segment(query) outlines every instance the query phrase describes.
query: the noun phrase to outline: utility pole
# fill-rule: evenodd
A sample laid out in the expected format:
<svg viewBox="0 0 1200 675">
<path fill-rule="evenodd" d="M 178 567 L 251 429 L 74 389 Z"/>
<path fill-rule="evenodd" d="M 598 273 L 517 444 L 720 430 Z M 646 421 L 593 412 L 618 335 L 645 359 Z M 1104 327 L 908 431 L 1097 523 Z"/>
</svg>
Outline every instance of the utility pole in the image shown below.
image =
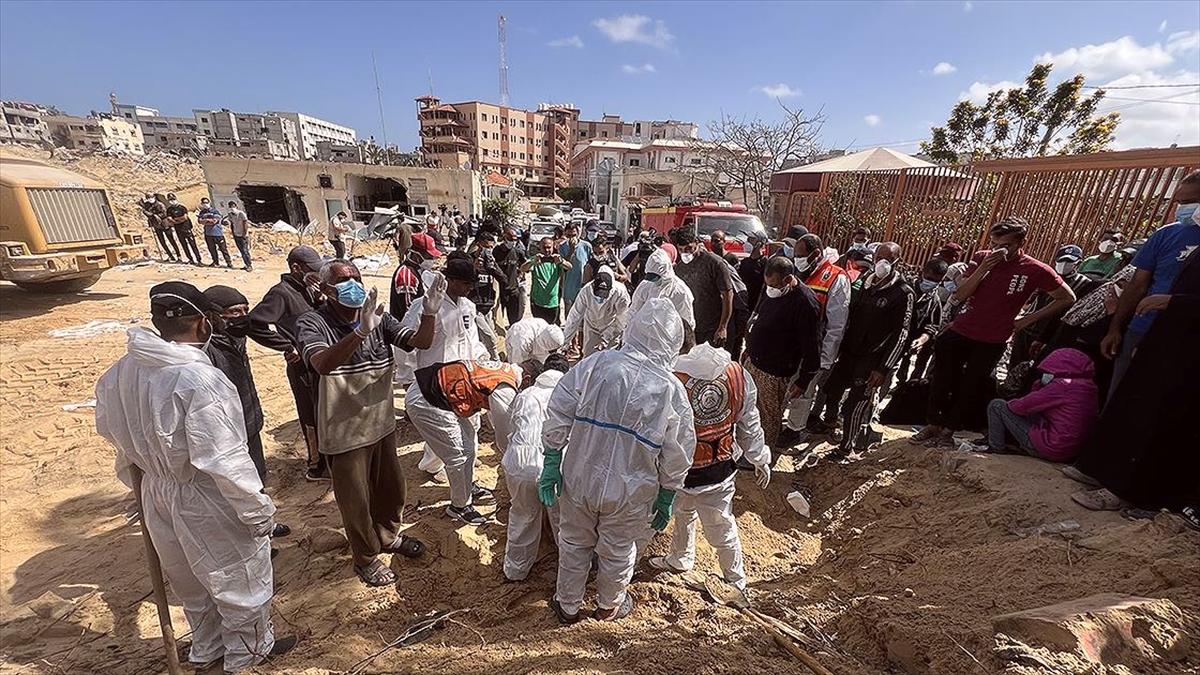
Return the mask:
<svg viewBox="0 0 1200 675">
<path fill-rule="evenodd" d="M 501 13 L 498 17 L 499 63 L 499 94 L 501 106 L 508 106 L 509 102 L 508 79 L 507 49 L 506 26 L 506 17 Z"/>
<path fill-rule="evenodd" d="M 372 51 L 372 63 L 377 95 L 383 143 L 384 164 L 390 164 L 390 159 L 388 150 L 388 146 L 386 126 L 381 90 L 379 82 L 376 60 L 374 51 Z"/>
</svg>

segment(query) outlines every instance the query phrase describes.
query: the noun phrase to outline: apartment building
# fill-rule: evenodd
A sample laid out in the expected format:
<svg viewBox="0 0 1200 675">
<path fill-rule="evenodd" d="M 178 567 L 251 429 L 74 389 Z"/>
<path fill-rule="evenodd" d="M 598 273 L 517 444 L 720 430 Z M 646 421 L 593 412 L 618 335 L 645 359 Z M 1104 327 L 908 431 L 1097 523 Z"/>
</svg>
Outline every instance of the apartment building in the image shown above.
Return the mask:
<svg viewBox="0 0 1200 675">
<path fill-rule="evenodd" d="M 209 152 L 284 160 L 299 159 L 300 146 L 296 125 L 291 119 L 274 114 L 238 113 L 226 109 L 216 110 L 193 109 L 193 114 L 200 132 L 209 138 L 208 145 Z"/>
<path fill-rule="evenodd" d="M 265 115 L 271 115 L 290 120 L 294 124 L 299 142 L 297 148 L 300 160 L 313 160 L 318 158 L 317 141 L 328 141 L 334 144 L 351 145 L 357 143 L 357 133 L 355 129 L 296 112 L 266 111 Z"/>
<path fill-rule="evenodd" d="M 93 112 L 89 117 L 65 116 L 49 116 L 45 118 L 51 138 L 57 145 L 75 150 L 115 150 L 135 155 L 145 155 L 145 143 L 140 125 L 123 117 L 110 114 Z"/>
<path fill-rule="evenodd" d="M 137 124 L 140 128 L 146 150 L 169 150 L 183 154 L 196 155 L 206 153 L 208 146 L 208 139 L 201 131 L 195 117 L 177 117 L 161 115 L 159 109 L 133 104 L 123 104 L 118 102 L 116 95 L 112 93 L 110 100 L 112 116 Z"/>
<path fill-rule="evenodd" d="M 555 189 L 570 185 L 569 161 L 571 145 L 580 111 L 571 104 L 541 104 L 535 112 L 477 101 L 444 104 L 434 96 L 423 96 L 416 99 L 422 155 L 426 162 L 439 167 L 475 169 L 485 174 L 495 172 L 516 182 L 529 197 L 553 198 Z"/>
<path fill-rule="evenodd" d="M 624 121 L 620 115 L 605 114 L 600 121 L 579 120 L 574 138 L 577 143 L 585 143 L 594 140 L 605 140 L 640 143 L 644 143 L 654 140 L 685 140 L 697 138 L 699 129 L 695 123 L 672 120 L 657 121 L 651 120 Z"/>
<path fill-rule="evenodd" d="M 51 138 L 48 126 L 45 119 L 50 114 L 49 110 L 37 104 L 15 101 L 3 101 L 0 105 L 0 141 L 22 143 L 49 143 Z"/>
</svg>

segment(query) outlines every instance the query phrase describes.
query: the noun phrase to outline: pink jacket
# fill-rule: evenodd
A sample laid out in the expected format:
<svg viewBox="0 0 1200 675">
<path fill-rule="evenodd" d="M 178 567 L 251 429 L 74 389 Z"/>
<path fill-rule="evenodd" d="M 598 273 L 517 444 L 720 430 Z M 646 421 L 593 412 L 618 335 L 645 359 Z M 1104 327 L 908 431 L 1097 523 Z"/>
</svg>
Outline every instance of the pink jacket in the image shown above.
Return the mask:
<svg viewBox="0 0 1200 675">
<path fill-rule="evenodd" d="M 1040 454 L 1051 461 L 1066 462 L 1073 459 L 1094 427 L 1098 418 L 1098 389 L 1093 380 L 1094 372 L 1093 362 L 1087 355 L 1077 349 L 1063 348 L 1051 352 L 1038 366 L 1039 371 L 1053 375 L 1053 379 L 1047 385 L 1036 381 L 1031 392 L 1025 396 L 1008 402 L 1009 409 L 1018 415 L 1035 418 L 1030 433 L 1030 440 Z"/>
</svg>

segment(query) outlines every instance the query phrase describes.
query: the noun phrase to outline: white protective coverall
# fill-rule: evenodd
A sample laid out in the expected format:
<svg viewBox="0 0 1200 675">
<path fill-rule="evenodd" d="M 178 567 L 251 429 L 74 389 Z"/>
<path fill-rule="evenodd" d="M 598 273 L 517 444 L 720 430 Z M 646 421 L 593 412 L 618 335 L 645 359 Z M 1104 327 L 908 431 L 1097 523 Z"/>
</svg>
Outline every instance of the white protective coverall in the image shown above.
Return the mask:
<svg viewBox="0 0 1200 675">
<path fill-rule="evenodd" d="M 542 438 L 545 448 L 563 448 L 560 507 L 559 562 L 556 599 L 565 613 L 575 614 L 581 605 L 593 554 L 599 557 L 597 606 L 608 611 L 621 606 L 635 566 L 639 540 L 649 537 L 653 506 L 660 487 L 679 491 L 691 465 L 696 442 L 691 408 L 682 385 L 669 369 L 683 342 L 683 326 L 669 299 L 653 297 L 632 316 L 619 349 L 599 352 L 583 359 L 562 378 L 551 396 Z"/>
<path fill-rule="evenodd" d="M 688 285 L 675 275 L 669 256 L 663 249 L 656 249 L 648 258 L 645 265 L 645 273 L 661 275 L 659 280 L 653 281 L 644 280 L 636 287 L 631 300 L 629 315 L 635 314 L 652 298 L 666 298 L 675 309 L 688 331 L 695 331 L 694 297 Z"/>
<path fill-rule="evenodd" d="M 539 501 L 538 482 L 543 465 L 542 433 L 551 394 L 563 375 L 560 371 L 551 369 L 542 372 L 530 386 L 518 394 L 511 407 L 512 432 L 501 462 L 511 501 L 508 517 L 507 538 L 503 568 L 507 579 L 517 581 L 525 579 L 537 559 L 541 538 L 543 514 L 548 514 L 553 534 L 558 540 L 558 505 L 547 508 Z"/>
<path fill-rule="evenodd" d="M 415 380 L 409 387 L 405 396 L 406 413 L 429 449 L 444 466 L 450 489 L 452 506 L 460 509 L 472 504 L 471 495 L 474 483 L 474 466 L 478 448 L 478 413 L 462 418 L 453 412 L 431 405 L 423 395 L 418 384 Z M 488 397 L 490 414 L 499 446 L 501 436 L 507 437 L 510 433 L 510 406 L 517 393 L 512 387 L 496 387 Z M 520 366 L 510 365 L 515 369 L 518 383 L 522 376 Z"/>
<path fill-rule="evenodd" d="M 583 333 L 583 357 L 601 350 L 608 346 L 614 346 L 623 332 L 628 321 L 631 299 L 623 284 L 615 281 L 615 275 L 609 267 L 603 266 L 598 274 L 607 273 L 613 281 L 608 297 L 603 299 L 596 296 L 593 289 L 594 280 L 583 286 L 568 314 L 563 330 L 565 340 L 569 342 L 578 331 Z"/>
<path fill-rule="evenodd" d="M 798 432 L 804 430 L 815 401 L 819 399 L 821 389 L 827 380 L 833 364 L 837 357 L 847 321 L 851 294 L 851 284 L 848 276 L 841 274 L 829 289 L 824 310 L 824 331 L 822 339 L 820 369 L 809 383 L 803 395 L 791 400 L 785 412 L 785 423 L 788 428 Z M 838 250 L 827 247 L 824 251 L 825 259 L 834 261 L 838 260 Z"/>
<path fill-rule="evenodd" d="M 505 357 L 507 362 L 519 365 L 531 358 L 541 362 L 551 353 L 560 350 L 565 342 L 562 328 L 550 324 L 543 319 L 535 317 L 529 317 L 512 324 L 507 330 L 505 336 Z"/>
<path fill-rule="evenodd" d="M 270 612 L 273 589 L 269 534 L 273 527 L 274 505 L 262 491 L 262 484 L 248 453 L 242 409 L 235 388 L 199 348 L 166 341 L 144 328 L 128 330 L 128 352 L 101 377 L 96 387 L 96 425 L 98 433 L 116 446 L 116 475 L 127 486 L 133 488 L 133 466 L 143 471 L 142 491 L 145 523 L 172 591 L 181 601 L 193 635 L 188 660 L 199 665 L 223 657 L 225 671 L 232 672 L 261 662 L 275 644 Z"/>
<path fill-rule="evenodd" d="M 669 555 L 665 558 L 672 568 L 686 571 L 693 567 L 695 559 L 695 534 L 697 517 L 703 527 L 705 537 L 716 551 L 725 581 L 743 591 L 746 585 L 744 566 L 737 525 L 732 509 L 737 472 L 719 483 L 682 489 L 678 494 L 675 503 L 673 530 Z M 756 404 L 757 390 L 751 375 L 743 370 L 745 395 L 734 426 L 735 459 L 742 455 L 757 469 L 770 464 L 770 453 L 766 445 Z M 714 381 L 722 376 L 731 360 L 728 352 L 705 343 L 698 345 L 677 360 L 675 370 L 697 379 Z"/>
</svg>

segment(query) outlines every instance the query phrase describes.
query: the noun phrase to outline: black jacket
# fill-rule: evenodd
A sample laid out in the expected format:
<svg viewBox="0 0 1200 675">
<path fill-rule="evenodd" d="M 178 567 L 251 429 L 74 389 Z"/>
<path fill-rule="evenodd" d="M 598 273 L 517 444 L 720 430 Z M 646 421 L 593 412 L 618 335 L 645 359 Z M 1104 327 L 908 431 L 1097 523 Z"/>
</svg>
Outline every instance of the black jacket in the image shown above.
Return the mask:
<svg viewBox="0 0 1200 675">
<path fill-rule="evenodd" d="M 789 378 L 799 373 L 797 382 L 800 387 L 806 387 L 820 367 L 820 352 L 824 326 L 820 306 L 814 294 L 807 286 L 801 284 L 779 298 L 769 298 L 764 293 L 749 321 L 746 351 L 748 357 L 756 368 L 775 376 Z"/>
<path fill-rule="evenodd" d="M 252 437 L 262 430 L 264 423 L 263 411 L 253 378 L 246 349 L 246 339 L 214 332 L 211 340 L 205 351 L 214 366 L 224 374 L 234 386 L 238 393 L 242 408 L 247 436 Z"/>
<path fill-rule="evenodd" d="M 297 281 L 289 272 L 281 275 L 281 281 L 267 291 L 263 298 L 249 313 L 249 328 L 246 335 L 265 347 L 279 351 L 298 350 L 297 332 L 296 327 L 300 316 L 316 308 L 319 304 L 301 281 Z"/>
<path fill-rule="evenodd" d="M 882 284 L 869 285 L 873 275 L 859 288 L 852 292 L 846 326 L 839 352 L 839 358 L 865 359 L 872 371 L 886 373 L 894 369 L 905 349 L 914 308 L 914 292 L 899 274 L 893 274 L 890 280 Z"/>
</svg>

